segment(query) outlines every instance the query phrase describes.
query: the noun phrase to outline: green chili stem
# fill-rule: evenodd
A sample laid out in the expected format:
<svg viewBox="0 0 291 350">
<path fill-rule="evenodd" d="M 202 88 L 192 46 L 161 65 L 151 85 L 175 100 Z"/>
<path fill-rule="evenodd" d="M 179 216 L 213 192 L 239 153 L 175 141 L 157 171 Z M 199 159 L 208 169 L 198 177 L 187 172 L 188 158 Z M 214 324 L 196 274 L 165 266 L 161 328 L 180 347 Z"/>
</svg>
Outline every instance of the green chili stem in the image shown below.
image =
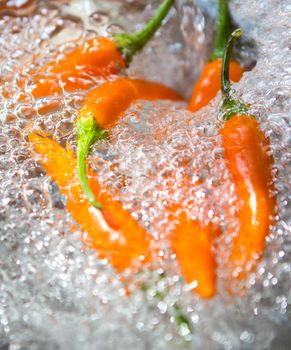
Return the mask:
<svg viewBox="0 0 291 350">
<path fill-rule="evenodd" d="M 230 37 L 225 47 L 223 55 L 223 62 L 221 76 L 221 89 L 224 96 L 225 97 L 229 97 L 229 95 L 231 87 L 229 76 L 229 68 L 231 55 L 233 47 L 235 44 L 238 38 L 242 37 L 242 30 L 243 29 L 239 28 L 232 32 Z"/>
<path fill-rule="evenodd" d="M 238 38 L 240 38 L 242 34 L 241 27 L 232 32 L 230 37 L 225 47 L 223 58 L 223 62 L 221 74 L 221 89 L 223 97 L 223 103 L 221 109 L 223 113 L 223 120 L 228 120 L 234 115 L 238 113 L 246 113 L 248 109 L 246 104 L 238 100 L 233 99 L 230 95 L 231 91 L 231 85 L 229 77 L 229 70 L 231 53 L 232 49 L 236 42 Z"/>
<path fill-rule="evenodd" d="M 210 61 L 217 59 L 222 59 L 223 57 L 224 49 L 228 39 L 230 33 L 231 27 L 231 19 L 228 4 L 228 0 L 218 0 L 218 16 L 216 28 L 216 35 L 215 39 L 214 48 L 210 57 Z"/>
<path fill-rule="evenodd" d="M 192 333 L 192 325 L 190 320 L 187 316 L 183 311 L 180 305 L 176 302 L 173 306 L 173 315 L 175 319 L 175 321 L 181 332 L 181 329 L 183 334 L 183 335 L 187 341 L 187 336 Z M 158 290 L 155 290 L 154 297 L 158 300 L 159 300 L 163 301 L 166 297 L 167 296 L 166 292 L 162 292 Z M 145 283 L 141 285 L 141 289 L 143 292 L 147 292 L 150 287 L 150 286 Z M 161 279 L 165 277 L 165 275 L 160 277 L 162 278 Z"/>
<path fill-rule="evenodd" d="M 135 53 L 139 51 L 144 47 L 154 34 L 160 26 L 163 20 L 168 13 L 174 2 L 174 0 L 164 0 L 160 6 L 152 19 L 138 32 L 134 34 L 128 34 L 126 33 L 113 35 L 113 38 L 116 43 L 118 48 L 124 56 L 127 64 L 130 63 Z"/>
<path fill-rule="evenodd" d="M 186 315 L 182 310 L 179 304 L 175 303 L 173 307 L 175 311 L 175 320 L 177 324 L 180 328 L 183 328 L 183 333 L 184 331 L 185 335 L 188 335 L 192 333 L 192 327 L 191 323 L 189 319 Z"/>
<path fill-rule="evenodd" d="M 94 116 L 80 116 L 77 122 L 77 162 L 78 174 L 83 191 L 90 203 L 90 204 L 99 209 L 103 209 L 101 203 L 97 202 L 93 193 L 90 187 L 89 182 L 87 176 L 87 167 L 86 160 L 92 144 L 97 140 L 104 139 L 106 136 L 106 132 L 97 126 Z"/>
</svg>

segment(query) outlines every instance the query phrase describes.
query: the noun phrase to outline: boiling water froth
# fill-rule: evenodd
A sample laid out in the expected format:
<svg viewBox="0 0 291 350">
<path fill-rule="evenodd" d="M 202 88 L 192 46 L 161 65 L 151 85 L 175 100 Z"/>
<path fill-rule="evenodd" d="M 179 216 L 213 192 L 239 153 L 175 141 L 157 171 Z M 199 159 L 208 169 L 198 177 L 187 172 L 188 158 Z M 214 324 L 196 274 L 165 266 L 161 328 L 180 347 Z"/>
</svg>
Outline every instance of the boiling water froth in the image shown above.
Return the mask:
<svg viewBox="0 0 291 350">
<path fill-rule="evenodd" d="M 29 70 L 33 69 L 31 55 L 38 55 L 37 64 L 41 65 L 56 54 L 55 42 L 60 42 L 64 28 L 72 28 L 71 32 L 82 32 L 81 22 L 60 17 L 56 9 L 42 9 L 30 18 L 5 17 L 0 20 L 1 33 L 0 50 L 1 83 L 9 93 L 1 97 L 0 162 L 1 179 L 0 206 L 1 233 L 0 258 L 0 349 L 166 349 L 170 348 L 245 349 L 280 348 L 276 337 L 288 334 L 288 304 L 290 300 L 290 229 L 288 199 L 290 176 L 288 171 L 290 135 L 289 119 L 290 101 L 290 62 L 288 26 L 290 14 L 287 1 L 232 1 L 231 8 L 237 22 L 244 27 L 246 35 L 257 43 L 258 61 L 256 67 L 235 86 L 235 93 L 244 100 L 253 104 L 253 112 L 257 115 L 266 134 L 270 136 L 276 164 L 276 187 L 278 192 L 279 220 L 268 239 L 265 257 L 254 274 L 250 276 L 245 287 L 248 291 L 244 297 L 234 300 L 225 292 L 224 269 L 219 269 L 219 295 L 211 301 L 203 302 L 184 285 L 165 239 L 171 227 L 167 223 L 166 203 L 179 203 L 191 216 L 223 224 L 228 221 L 237 226 L 233 219 L 225 217 L 226 207 L 235 200 L 235 193 L 222 157 L 217 125 L 217 115 L 220 99 L 194 116 L 183 110 L 184 106 L 165 103 L 138 103 L 127 112 L 124 118 L 112 131 L 112 144 L 104 143 L 96 145 L 90 161 L 97 172 L 99 180 L 109 186 L 116 195 L 132 213 L 150 232 L 164 259 L 156 259 L 154 272 L 144 271 L 136 276 L 124 273 L 121 280 L 104 260 L 98 260 L 97 253 L 83 248 L 78 228 L 72 231 L 73 220 L 66 215 L 62 198 L 55 184 L 51 183 L 39 165 L 29 156 L 24 135 L 32 121 L 43 128 L 63 144 L 68 139 L 71 146 L 75 150 L 75 136 L 71 126 L 74 116 L 84 97 L 84 92 L 67 93 L 60 97 L 61 108 L 47 115 L 39 115 L 38 110 L 47 100 L 34 101 L 30 96 L 22 104 L 14 97 L 20 92 L 17 83 L 20 76 L 25 77 L 29 87 Z M 166 27 L 148 47 L 140 69 L 137 63 L 131 68 L 139 77 L 150 71 L 154 79 L 161 80 L 184 91 L 189 90 L 189 82 L 183 83 L 185 75 L 166 71 L 165 62 L 180 68 L 189 57 L 181 56 L 182 49 L 172 50 L 170 62 L 168 51 L 159 50 L 158 45 L 164 41 L 169 46 L 173 32 L 177 33 L 172 44 L 176 48 L 186 46 L 186 50 L 198 45 L 203 53 L 197 65 L 201 67 L 209 49 L 208 42 L 198 42 L 206 31 L 213 31 L 207 27 L 202 28 L 204 15 L 194 7 L 193 12 L 199 19 L 189 33 L 194 42 L 184 42 L 185 28 L 178 34 L 176 14 L 170 14 Z M 173 317 L 176 302 L 191 319 L 193 330 L 191 339 L 187 335 L 187 330 L 178 328 Z M 220 241 L 218 245 L 218 262 L 222 266 L 227 257 L 220 253 L 227 250 L 227 242 Z M 167 295 L 162 301 L 155 298 L 156 290 Z M 69 50 L 76 44 L 65 44 L 58 52 Z M 182 14 L 183 9 L 189 2 L 181 1 L 177 7 Z M 180 186 L 185 178 L 192 180 L 192 186 Z M 138 287 L 145 282 L 148 286 L 146 293 Z M 124 280 L 131 294 L 125 297 Z M 134 22 L 134 15 L 129 11 L 128 16 Z M 107 25 L 103 8 L 103 25 Z"/>
</svg>

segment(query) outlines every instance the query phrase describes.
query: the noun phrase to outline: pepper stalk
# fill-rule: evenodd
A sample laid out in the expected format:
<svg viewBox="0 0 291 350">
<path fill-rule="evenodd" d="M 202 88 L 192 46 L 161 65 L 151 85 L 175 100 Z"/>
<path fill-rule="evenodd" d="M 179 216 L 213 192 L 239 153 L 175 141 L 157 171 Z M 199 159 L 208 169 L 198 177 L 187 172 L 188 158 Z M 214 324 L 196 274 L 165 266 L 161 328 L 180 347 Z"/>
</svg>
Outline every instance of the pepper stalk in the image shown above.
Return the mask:
<svg viewBox="0 0 291 350">
<path fill-rule="evenodd" d="M 91 189 L 88 181 L 86 167 L 87 167 L 86 160 L 92 144 L 98 140 L 107 139 L 107 131 L 97 126 L 94 116 L 86 116 L 78 119 L 77 124 L 77 164 L 78 174 L 83 191 L 91 205 L 98 209 L 102 210 L 102 206 L 101 203 L 96 201 L 94 194 Z"/>
<path fill-rule="evenodd" d="M 174 2 L 174 0 L 164 0 L 153 17 L 139 32 L 132 34 L 125 33 L 113 35 L 113 38 L 119 50 L 121 51 L 125 58 L 127 66 L 130 63 L 134 55 L 144 47 L 154 34 L 160 26 L 165 17 L 166 17 Z"/>
<path fill-rule="evenodd" d="M 221 89 L 223 97 L 223 103 L 221 109 L 223 113 L 223 120 L 225 121 L 229 119 L 234 115 L 240 113 L 246 113 L 248 109 L 247 105 L 244 103 L 231 97 L 231 85 L 229 77 L 229 69 L 231 54 L 233 48 L 237 40 L 241 37 L 243 33 L 241 28 L 238 28 L 232 32 L 228 41 L 225 47 L 223 55 L 223 63 L 221 73 Z"/>
<path fill-rule="evenodd" d="M 223 58 L 224 50 L 225 46 L 226 46 L 231 29 L 231 19 L 228 4 L 228 0 L 218 0 L 218 18 L 216 28 L 216 34 L 215 38 L 214 47 L 211 55 L 209 60 L 212 61 Z"/>
<path fill-rule="evenodd" d="M 172 307 L 172 311 L 175 322 L 179 329 L 180 334 L 184 337 L 184 340 L 189 341 L 189 339 L 193 331 L 191 321 L 178 302 L 175 302 Z M 153 294 L 154 298 L 158 300 L 163 301 L 165 300 L 167 296 L 167 292 L 165 291 L 160 291 L 157 289 L 155 289 Z M 151 287 L 148 283 L 143 283 L 141 286 L 141 290 L 146 293 Z M 166 275 L 164 274 L 160 276 L 160 282 Z"/>
</svg>

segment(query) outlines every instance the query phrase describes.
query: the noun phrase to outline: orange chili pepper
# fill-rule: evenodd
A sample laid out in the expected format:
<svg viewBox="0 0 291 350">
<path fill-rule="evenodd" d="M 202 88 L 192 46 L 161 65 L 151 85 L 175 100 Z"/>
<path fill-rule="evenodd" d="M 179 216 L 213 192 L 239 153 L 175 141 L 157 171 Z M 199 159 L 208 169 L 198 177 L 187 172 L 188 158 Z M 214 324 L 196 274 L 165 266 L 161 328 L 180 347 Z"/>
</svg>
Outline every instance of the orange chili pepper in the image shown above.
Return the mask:
<svg viewBox="0 0 291 350">
<path fill-rule="evenodd" d="M 218 0 L 219 12 L 216 37 L 214 49 L 209 61 L 205 66 L 193 89 L 192 96 L 189 103 L 188 108 L 190 111 L 194 112 L 207 105 L 217 94 L 220 89 L 220 80 L 222 64 L 223 51 L 229 35 L 231 21 L 228 6 L 228 0 Z M 242 67 L 234 60 L 230 62 L 230 79 L 235 82 L 238 82 L 242 76 L 244 71 Z"/>
<path fill-rule="evenodd" d="M 192 291 L 203 298 L 209 298 L 213 297 L 216 291 L 216 262 L 215 257 L 212 251 L 212 241 L 221 231 L 212 223 L 203 223 L 197 219 L 190 218 L 179 204 L 167 206 L 169 217 L 169 222 L 173 222 L 175 226 L 173 230 L 169 233 L 168 238 L 173 252 L 176 256 L 177 262 L 180 268 L 181 273 L 186 283 L 193 285 Z M 189 192 L 191 179 L 187 174 L 183 173 L 182 178 L 179 179 L 179 189 L 184 188 L 185 193 Z M 168 188 L 169 197 L 174 196 L 174 188 Z M 195 184 L 199 185 L 200 180 Z M 199 173 L 198 168 L 196 173 Z"/>
<path fill-rule="evenodd" d="M 210 298 L 214 296 L 216 289 L 216 264 L 215 259 L 211 251 L 211 242 L 214 229 L 213 230 L 212 223 L 204 226 L 197 220 L 190 220 L 184 212 L 179 218 L 179 222 L 171 234 L 170 239 L 173 251 L 176 255 L 177 260 L 181 269 L 181 272 L 187 283 L 197 282 L 197 285 L 194 290 L 196 292 L 203 298 Z"/>
<path fill-rule="evenodd" d="M 70 53 L 66 54 L 64 58 L 56 62 L 49 63 L 36 72 L 36 77 L 34 81 L 35 86 L 31 92 L 34 98 L 38 98 L 51 95 L 62 93 L 62 88 L 59 83 L 59 76 L 62 82 L 63 88 L 67 91 L 72 91 L 88 89 L 92 86 L 91 80 L 88 80 L 88 77 L 101 77 L 118 73 L 121 69 L 125 68 L 125 63 L 121 53 L 117 48 L 116 44 L 112 40 L 102 37 L 97 37 L 88 40 L 82 45 Z"/>
<path fill-rule="evenodd" d="M 275 213 L 276 199 L 270 194 L 274 189 L 272 175 L 273 157 L 269 154 L 270 144 L 268 139 L 261 130 L 258 122 L 255 117 L 249 114 L 247 106 L 241 102 L 230 98 L 229 68 L 230 53 L 235 41 L 243 32 L 239 29 L 232 33 L 224 54 L 224 60 L 222 72 L 222 91 L 224 98 L 222 110 L 225 123 L 220 131 L 226 164 L 232 179 L 236 187 L 239 227 L 238 235 L 234 238 L 232 251 L 230 257 L 230 267 L 232 272 L 240 278 L 245 277 L 247 272 L 253 269 L 263 254 L 265 245 L 265 239 L 267 235 Z"/>
<path fill-rule="evenodd" d="M 197 285 L 193 285 L 193 292 L 198 294 L 203 298 L 210 298 L 214 296 L 216 292 L 216 261 L 212 249 L 212 240 L 219 235 L 220 231 L 218 227 L 211 223 L 204 224 L 197 219 L 193 219 L 188 217 L 184 211 L 178 216 L 178 222 L 172 232 L 170 233 L 169 238 L 173 252 L 175 253 L 179 267 L 184 278 L 187 283 L 191 284 L 196 281 Z M 188 192 L 190 179 L 187 175 L 183 175 L 183 180 L 180 184 L 180 186 L 185 186 Z M 170 220 L 172 220 L 172 216 L 179 208 L 178 204 L 169 208 Z M 174 194 L 170 188 L 170 196 Z"/>
<path fill-rule="evenodd" d="M 91 91 L 86 97 L 84 103 L 79 112 L 79 121 L 84 118 L 88 118 L 93 117 L 100 128 L 110 128 L 117 122 L 121 114 L 136 100 L 169 100 L 178 101 L 184 99 L 176 91 L 159 83 L 142 80 L 126 78 L 119 78 L 116 80 L 111 82 L 107 82 Z"/>
<path fill-rule="evenodd" d="M 90 247 L 98 250 L 100 258 L 107 258 L 111 264 L 116 270 L 121 271 L 128 267 L 132 267 L 134 262 L 139 260 L 144 263 L 150 259 L 150 254 L 149 245 L 150 239 L 145 229 L 134 220 L 128 211 L 124 210 L 121 203 L 117 200 L 113 200 L 107 188 L 102 188 L 94 176 L 90 180 L 90 185 L 97 200 L 102 204 L 103 210 L 98 210 L 91 206 L 89 202 L 84 195 L 77 175 L 76 160 L 72 152 L 63 148 L 56 142 L 50 138 L 41 136 L 34 132 L 29 135 L 29 140 L 32 144 L 32 152 L 38 156 L 38 160 L 43 167 L 50 178 L 55 181 L 58 186 L 61 193 L 67 197 L 67 210 L 88 234 L 90 239 Z"/>
<path fill-rule="evenodd" d="M 207 63 L 204 68 L 193 90 L 191 99 L 188 108 L 190 111 L 195 112 L 208 104 L 217 94 L 220 88 L 220 79 L 222 64 L 222 59 L 217 59 Z M 238 82 L 241 78 L 243 74 L 243 68 L 235 61 L 230 62 L 230 77 L 233 82 Z"/>
<path fill-rule="evenodd" d="M 136 100 L 140 99 L 147 100 L 156 100 L 160 99 L 175 100 L 182 100 L 181 96 L 173 90 L 158 83 L 126 78 L 120 78 L 112 82 L 108 82 L 98 87 L 89 93 L 82 108 L 80 109 L 77 120 L 77 134 L 78 138 L 77 145 L 77 156 L 78 172 L 82 188 L 90 203 L 97 208 L 101 208 L 100 203 L 96 202 L 93 194 L 90 189 L 86 175 L 86 159 L 92 144 L 97 140 L 106 137 L 106 128 L 110 127 L 116 123 L 121 114 Z"/>
<path fill-rule="evenodd" d="M 108 39 L 104 37 L 99 37 L 90 39 L 81 46 L 69 53 L 64 55 L 64 57 L 56 62 L 51 62 L 34 73 L 35 77 L 33 81 L 35 85 L 31 92 L 34 98 L 42 97 L 54 94 L 59 94 L 63 91 L 59 83 L 59 78 L 61 78 L 63 88 L 67 91 L 72 91 L 91 88 L 92 82 L 87 77 L 103 77 L 108 75 L 117 73 L 128 65 L 135 53 L 142 49 L 160 26 L 173 4 L 174 0 L 164 0 L 154 16 L 145 26 L 141 31 L 131 35 L 126 33 L 114 35 L 112 39 Z"/>
</svg>

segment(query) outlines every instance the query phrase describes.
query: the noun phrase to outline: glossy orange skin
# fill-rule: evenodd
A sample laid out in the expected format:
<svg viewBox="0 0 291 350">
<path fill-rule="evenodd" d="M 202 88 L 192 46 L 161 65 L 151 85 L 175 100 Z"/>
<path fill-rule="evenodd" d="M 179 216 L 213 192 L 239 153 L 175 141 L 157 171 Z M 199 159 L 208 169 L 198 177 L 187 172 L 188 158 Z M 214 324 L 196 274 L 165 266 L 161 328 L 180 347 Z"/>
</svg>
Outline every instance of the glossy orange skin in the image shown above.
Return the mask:
<svg viewBox="0 0 291 350">
<path fill-rule="evenodd" d="M 207 63 L 204 68 L 199 78 L 194 87 L 190 101 L 188 107 L 189 111 L 196 112 L 201 108 L 207 105 L 217 94 L 220 89 L 221 85 L 221 81 L 222 59 L 217 59 Z M 230 80 L 234 82 L 238 82 L 241 78 L 244 72 L 242 67 L 235 61 L 230 61 Z"/>
<path fill-rule="evenodd" d="M 220 131 L 226 164 L 236 188 L 238 212 L 238 217 L 240 225 L 238 235 L 234 238 L 232 251 L 230 257 L 230 267 L 232 271 L 240 277 L 243 278 L 248 271 L 254 268 L 258 260 L 262 257 L 265 245 L 265 240 L 272 222 L 272 218 L 275 214 L 276 198 L 270 194 L 273 189 L 273 183 L 272 174 L 273 158 L 269 154 L 270 145 L 268 140 L 260 129 L 259 124 L 254 117 L 245 115 L 241 116 L 236 115 L 224 123 L 226 124 Z"/>
<path fill-rule="evenodd" d="M 211 243 L 213 232 L 213 228 L 211 224 L 204 226 L 198 221 L 187 218 L 186 214 L 182 214 L 179 219 L 179 222 L 172 233 L 170 238 L 172 245 L 172 249 L 175 254 L 183 276 L 188 284 L 197 281 L 197 287 L 193 290 L 196 292 L 203 298 L 209 298 L 213 297 L 216 291 L 216 264 L 215 259 L 211 251 Z"/>
<path fill-rule="evenodd" d="M 220 230 L 216 225 L 209 223 L 205 225 L 198 220 L 189 218 L 185 212 L 182 212 L 176 220 L 175 215 L 181 208 L 178 204 L 167 208 L 169 214 L 169 221 L 175 221 L 177 222 L 173 230 L 168 237 L 172 250 L 175 254 L 179 266 L 186 283 L 191 283 L 196 282 L 198 286 L 194 286 L 193 292 L 206 299 L 214 296 L 216 292 L 216 270 L 217 264 L 212 249 L 212 241 L 220 234 Z M 183 173 L 183 178 L 179 180 L 180 187 L 185 187 L 185 192 L 189 191 L 191 178 Z M 173 196 L 174 192 L 170 187 L 169 192 L 169 196 Z M 195 184 L 199 184 L 200 180 Z"/>
<path fill-rule="evenodd" d="M 107 188 L 101 187 L 95 176 L 90 178 L 90 185 L 94 193 L 96 200 L 101 203 L 104 210 L 100 211 L 92 207 L 84 195 L 80 185 L 77 173 L 76 160 L 71 151 L 63 148 L 53 140 L 49 138 L 41 136 L 32 132 L 29 136 L 29 140 L 32 145 L 32 153 L 38 160 L 45 170 L 47 174 L 58 186 L 61 193 L 67 197 L 67 211 L 81 226 L 87 233 L 90 247 L 99 251 L 100 258 L 107 258 L 111 264 L 117 271 L 121 271 L 129 267 L 134 267 L 134 262 L 139 260 L 145 263 L 150 259 L 149 236 L 144 228 L 124 209 L 119 201 L 113 200 Z"/>
<path fill-rule="evenodd" d="M 34 98 L 38 98 L 62 93 L 62 89 L 59 83 L 58 75 L 61 79 L 64 90 L 69 91 L 83 90 L 92 87 L 93 83 L 92 79 L 87 79 L 93 77 L 98 78 L 105 77 L 111 74 L 117 74 L 121 69 L 125 68 L 125 62 L 114 41 L 103 37 L 97 37 L 88 40 L 82 45 L 78 47 L 70 53 L 65 54 L 63 58 L 55 62 L 50 63 L 33 73 L 35 75 L 32 79 L 35 86 L 31 92 Z"/>
<path fill-rule="evenodd" d="M 164 99 L 168 100 L 177 101 L 184 99 L 179 94 L 170 88 L 158 83 L 135 79 L 125 78 L 118 78 L 117 80 L 105 83 L 91 91 L 87 96 L 82 107 L 79 112 L 79 117 L 93 116 L 100 127 L 105 128 L 110 128 L 117 122 L 120 116 L 131 104 L 137 100 L 160 100 Z"/>
</svg>

